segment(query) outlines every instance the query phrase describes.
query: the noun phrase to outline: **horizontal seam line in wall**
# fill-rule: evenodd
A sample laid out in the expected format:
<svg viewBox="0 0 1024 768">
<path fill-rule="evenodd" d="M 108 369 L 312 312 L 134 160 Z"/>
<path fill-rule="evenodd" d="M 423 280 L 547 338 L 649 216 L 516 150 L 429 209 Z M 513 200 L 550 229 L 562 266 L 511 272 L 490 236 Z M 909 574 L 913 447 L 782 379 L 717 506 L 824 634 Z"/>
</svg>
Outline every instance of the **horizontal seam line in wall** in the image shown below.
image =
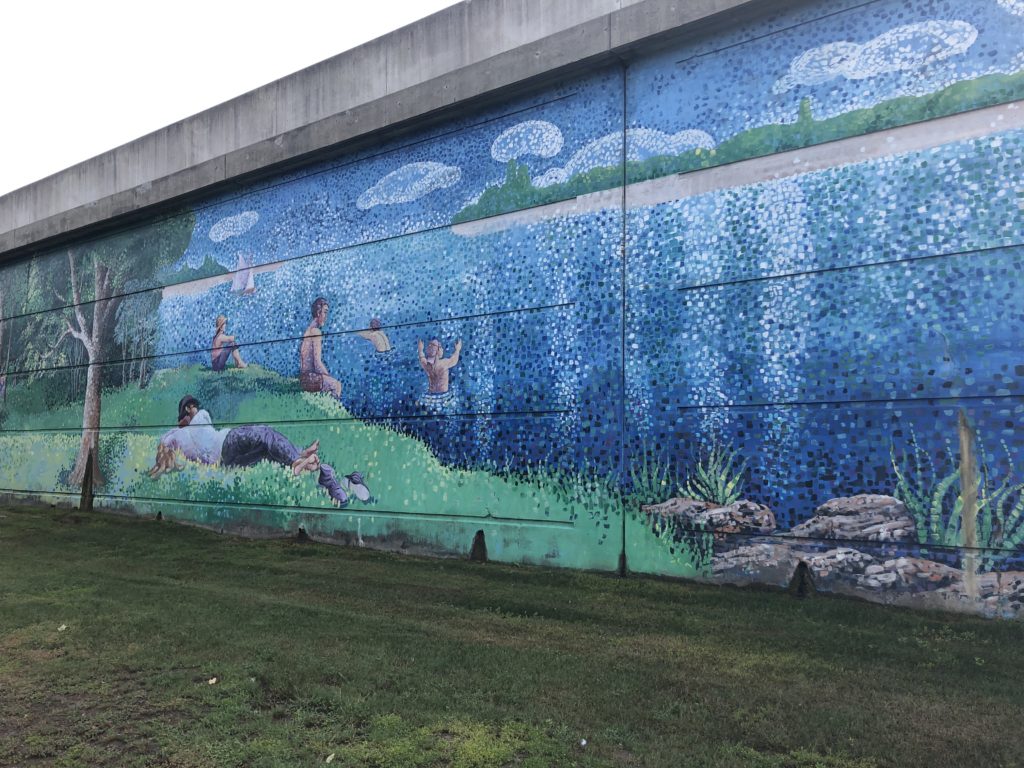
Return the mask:
<svg viewBox="0 0 1024 768">
<path fill-rule="evenodd" d="M 901 405 L 919 404 L 924 403 L 939 407 L 954 407 L 959 403 L 966 401 L 974 402 L 990 400 L 1024 400 L 1024 393 L 1012 394 L 997 395 L 925 396 L 915 398 L 911 397 L 895 398 L 868 398 L 845 400 L 789 401 L 762 401 L 750 403 L 717 404 L 705 405 L 682 405 L 677 407 L 675 411 L 707 410 L 718 409 L 723 410 L 771 408 L 784 407 L 802 407 L 886 404 Z"/>
<path fill-rule="evenodd" d="M 296 255 L 247 267 L 248 271 L 257 270 L 276 265 L 278 269 L 291 264 L 300 262 L 305 259 L 341 253 L 404 238 L 431 234 L 449 229 L 455 225 L 447 223 L 387 236 Z M 134 291 L 118 294 L 102 300 L 94 299 L 14 315 L 0 319 L 0 323 L 75 309 L 83 309 L 98 303 L 119 300 L 148 293 L 154 293 L 174 288 L 178 288 L 213 278 L 221 278 L 224 282 L 228 282 L 228 278 L 247 270 L 231 270 L 220 274 L 181 282 L 145 288 Z M 528 210 L 549 205 L 546 203 L 521 209 Z M 482 221 L 492 216 L 472 221 Z M 576 198 L 564 198 L 568 200 Z M 494 214 L 500 216 L 505 214 Z"/>
<path fill-rule="evenodd" d="M 344 507 L 297 507 L 293 505 L 253 503 L 229 501 L 210 501 L 190 499 L 170 499 L 142 496 L 128 496 L 112 494 L 94 493 L 94 499 L 103 499 L 150 502 L 247 509 L 300 510 L 306 513 L 321 513 L 337 515 L 348 514 L 411 517 L 430 519 L 444 518 L 461 521 L 512 523 L 539 525 L 554 527 L 575 528 L 574 522 L 539 518 L 522 518 L 488 515 L 477 516 L 446 513 L 414 512 L 363 508 L 351 509 Z"/>
<path fill-rule="evenodd" d="M 273 420 L 261 420 L 258 425 L 274 426 L 302 426 L 318 424 L 329 425 L 336 424 L 385 426 L 392 423 L 431 421 L 446 421 L 460 419 L 502 419 L 531 417 L 546 417 L 576 414 L 579 410 L 571 409 L 550 409 L 552 410 L 521 411 L 466 412 L 437 414 L 413 414 L 402 416 L 377 415 L 356 417 Z M 61 427 L 30 429 L 0 429 L 0 435 L 64 433 L 69 432 L 75 434 L 86 432 L 137 432 L 141 430 L 177 428 L 176 424 L 164 423 L 145 425 L 112 425 L 93 428 L 84 428 L 80 425 Z M 252 422 L 217 421 L 215 427 L 226 428 L 257 425 Z"/>
<path fill-rule="evenodd" d="M 1018 242 L 970 249 L 845 265 L 794 272 L 789 272 L 724 281 L 682 286 L 670 289 L 679 292 L 692 292 L 731 286 L 798 278 L 806 276 L 892 266 L 1014 249 L 1021 247 L 1024 243 Z M 579 302 L 566 302 L 557 304 L 501 310 L 493 312 L 386 325 L 381 325 L 383 329 L 407 328 L 437 323 L 445 323 L 487 317 L 574 307 Z M 190 350 L 155 355 L 112 359 L 101 361 L 100 366 L 212 352 L 212 348 L 198 348 Z M 8 375 L 13 376 L 41 372 L 88 367 L 88 362 L 80 364 L 9 371 Z M 295 336 L 252 342 L 241 342 L 238 347 L 256 346 L 300 340 L 303 336 Z M 369 328 L 342 330 L 323 333 L 324 338 L 356 334 Z M 657 290 L 656 287 L 635 287 L 631 288 L 634 294 Z M 22 315 L 6 321 L 63 310 L 47 310 L 29 315 Z M 313 256 L 333 252 L 338 249 L 308 255 Z"/>
<path fill-rule="evenodd" d="M 277 265 L 277 269 L 303 260 L 372 246 L 403 238 L 420 236 L 447 230 L 459 225 L 448 222 L 411 231 L 356 242 L 267 262 L 247 268 L 249 271 Z M 0 319 L 0 323 L 75 309 L 82 309 L 101 302 L 112 301 L 189 285 L 216 277 L 228 282 L 228 278 L 246 270 L 231 270 L 220 274 L 181 282 L 145 288 L 119 294 L 100 300 L 94 299 L 14 315 Z M 516 212 L 540 208 L 553 203 L 543 203 L 516 210 Z M 501 213 L 470 220 L 474 222 L 495 218 L 508 214 Z M 575 199 L 579 196 L 572 196 L 554 202 L 564 202 Z"/>
<path fill-rule="evenodd" d="M 319 251 L 302 254 L 261 264 L 254 268 L 269 266 L 276 264 L 283 265 L 306 258 L 320 256 L 373 245 L 400 238 L 426 234 L 448 229 L 458 225 L 485 221 L 514 213 L 524 212 L 554 204 L 567 202 L 583 195 L 577 195 L 521 208 L 513 211 L 489 215 L 456 224 L 452 222 L 379 238 L 366 240 Z M 921 124 L 927 120 L 913 122 L 849 137 L 843 137 L 823 142 L 809 144 L 781 151 L 785 152 L 824 146 L 854 138 L 882 133 L 910 125 Z M 0 323 L 33 316 L 72 309 L 76 306 L 82 308 L 97 303 L 96 299 L 73 304 L 63 305 L 33 312 L 14 315 L 0 319 Z M 741 158 L 727 163 L 722 163 L 702 169 L 695 169 L 655 178 L 666 178 L 673 176 L 684 177 L 691 174 L 714 169 L 724 168 L 757 159 L 765 158 L 780 153 L 776 152 Z M 153 287 L 115 295 L 103 301 L 109 301 L 185 285 L 209 278 L 198 278 L 193 280 Z M 1006 104 L 1017 103 L 1017 99 L 1006 102 L 1001 102 L 954 114 L 965 114 Z M 584 193 L 584 195 L 613 191 L 615 186 Z M 224 278 L 237 274 L 242 270 L 231 270 L 216 276 Z M 157 219 L 147 225 L 158 222 L 164 219 Z M 1015 247 L 1020 243 L 1012 245 L 1003 247 Z M 628 182 L 627 187 L 631 184 L 640 182 Z M 56 249 L 47 253 L 57 253 Z"/>
<path fill-rule="evenodd" d="M 55 490 L 30 490 L 22 489 L 0 488 L 0 493 L 11 493 L 25 495 L 46 495 L 65 496 L 75 498 L 80 498 L 81 492 L 74 492 Z"/>
<path fill-rule="evenodd" d="M 832 273 L 853 271 L 915 263 L 948 258 L 953 258 L 1019 248 L 1023 243 L 1003 244 L 973 249 L 914 256 L 903 258 L 844 265 L 770 275 L 741 278 L 735 280 L 682 286 L 671 289 L 678 292 L 687 292 L 778 280 L 787 280 L 801 277 Z M 656 290 L 655 287 L 634 289 L 638 291 Z"/>
<path fill-rule="evenodd" d="M 839 539 L 833 538 L 790 535 L 788 531 L 761 534 L 746 532 L 722 531 L 718 532 L 694 526 L 681 526 L 677 529 L 690 533 L 704 533 L 710 535 L 750 540 L 755 539 L 767 539 L 796 544 L 803 542 L 828 544 L 836 548 L 840 548 L 847 544 L 869 545 L 880 548 L 887 547 L 904 548 L 913 547 L 925 550 L 939 550 L 955 552 L 962 551 L 1001 552 L 1020 552 L 1021 548 L 1005 547 L 969 547 L 960 545 L 926 544 L 919 543 L 913 539 L 881 541 L 859 538 L 847 538 Z M 644 513 L 650 519 L 654 519 L 657 513 Z M 893 554 L 893 558 L 908 556 L 904 554 Z M 669 518 L 657 516 L 661 521 Z"/>
<path fill-rule="evenodd" d="M 876 3 L 881 0 L 866 0 L 868 1 L 843 9 L 827 13 L 823 15 L 787 26 L 759 35 L 754 36 L 741 41 L 675 61 L 675 65 L 680 65 L 708 56 L 739 47 L 802 27 L 820 22 L 826 19 L 859 10 Z"/>
<path fill-rule="evenodd" d="M 563 302 L 563 303 L 511 309 L 465 315 L 386 325 L 382 325 L 381 329 L 415 328 L 419 326 L 444 324 L 491 317 L 510 316 L 576 307 L 577 302 Z M 154 360 L 191 355 L 212 353 L 213 349 L 204 347 L 190 350 L 125 358 L 114 358 L 94 363 L 99 366 L 115 365 L 141 361 Z M 77 364 L 72 364 L 45 368 L 23 369 L 8 372 L 8 376 L 14 376 L 63 370 L 86 369 L 91 365 L 87 362 Z M 293 343 L 304 339 L 304 335 L 249 342 L 233 343 L 240 348 L 253 347 L 272 344 Z M 322 338 L 350 336 L 371 329 L 367 328 L 349 330 L 322 332 Z"/>
<path fill-rule="evenodd" d="M 188 208 L 189 213 L 199 212 L 237 201 L 261 192 L 304 180 L 361 163 L 381 158 L 400 151 L 463 132 L 572 98 L 578 95 L 577 90 L 567 94 L 456 129 L 442 132 L 434 136 L 418 140 L 381 152 L 374 153 L 358 159 L 339 162 L 321 170 L 298 175 L 294 178 L 261 186 L 256 184 L 254 189 L 247 191 L 238 191 L 234 196 L 228 196 L 215 202 Z M 179 213 L 156 217 L 149 221 L 83 240 L 75 244 L 77 248 L 118 234 L 137 230 L 186 215 Z M 29 256 L 27 260 L 64 250 L 64 246 Z M 151 184 L 161 180 L 156 178 Z"/>
</svg>

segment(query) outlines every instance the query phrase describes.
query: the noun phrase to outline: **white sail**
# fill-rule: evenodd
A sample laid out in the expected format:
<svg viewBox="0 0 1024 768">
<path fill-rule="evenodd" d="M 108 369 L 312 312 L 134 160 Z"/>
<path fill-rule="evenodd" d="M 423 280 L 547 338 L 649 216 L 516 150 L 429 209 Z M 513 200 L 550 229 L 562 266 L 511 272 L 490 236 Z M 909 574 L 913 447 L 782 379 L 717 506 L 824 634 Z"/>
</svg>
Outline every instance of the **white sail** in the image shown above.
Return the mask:
<svg viewBox="0 0 1024 768">
<path fill-rule="evenodd" d="M 235 294 L 250 295 L 256 292 L 252 268 L 251 260 L 243 254 L 239 253 L 234 275 L 233 274 L 231 290 Z"/>
</svg>

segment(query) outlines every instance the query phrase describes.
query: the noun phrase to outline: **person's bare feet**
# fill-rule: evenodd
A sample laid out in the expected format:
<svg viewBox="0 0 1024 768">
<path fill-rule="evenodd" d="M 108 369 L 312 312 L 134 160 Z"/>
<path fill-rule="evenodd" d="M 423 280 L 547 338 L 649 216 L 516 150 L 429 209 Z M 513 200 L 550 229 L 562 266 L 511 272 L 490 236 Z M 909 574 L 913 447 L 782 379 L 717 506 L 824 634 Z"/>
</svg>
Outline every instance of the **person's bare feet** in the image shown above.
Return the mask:
<svg viewBox="0 0 1024 768">
<path fill-rule="evenodd" d="M 301 456 L 292 463 L 291 467 L 294 475 L 298 476 L 304 471 L 311 471 L 316 470 L 319 466 L 319 457 L 314 453 L 307 456 Z"/>
</svg>

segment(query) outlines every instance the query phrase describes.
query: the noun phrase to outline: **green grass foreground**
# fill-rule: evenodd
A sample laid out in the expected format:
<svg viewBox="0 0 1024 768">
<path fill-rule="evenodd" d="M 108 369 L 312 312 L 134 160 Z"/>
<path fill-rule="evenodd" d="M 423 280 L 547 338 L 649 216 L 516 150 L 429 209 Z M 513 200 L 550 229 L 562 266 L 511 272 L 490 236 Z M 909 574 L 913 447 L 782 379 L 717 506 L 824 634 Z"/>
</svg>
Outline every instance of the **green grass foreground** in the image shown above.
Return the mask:
<svg viewBox="0 0 1024 768">
<path fill-rule="evenodd" d="M 330 763 L 336 766 L 895 766 L 1024 765 L 1019 723 L 1024 703 L 1024 624 L 901 610 L 836 598 L 795 599 L 781 593 L 400 556 L 301 542 L 242 540 L 166 523 L 53 510 L 0 510 L 0 766 L 310 766 Z"/>
</svg>

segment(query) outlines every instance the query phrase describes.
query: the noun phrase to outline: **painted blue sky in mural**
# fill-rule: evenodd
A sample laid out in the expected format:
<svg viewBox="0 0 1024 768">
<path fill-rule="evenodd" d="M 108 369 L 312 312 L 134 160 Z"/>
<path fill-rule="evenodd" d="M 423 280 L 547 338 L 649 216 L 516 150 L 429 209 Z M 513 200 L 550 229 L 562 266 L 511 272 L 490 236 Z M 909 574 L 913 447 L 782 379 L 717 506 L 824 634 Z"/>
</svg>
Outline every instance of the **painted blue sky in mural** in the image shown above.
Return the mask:
<svg viewBox="0 0 1024 768">
<path fill-rule="evenodd" d="M 963 80 L 1024 69 L 1024 0 L 922 0 L 912 3 L 844 1 L 820 19 L 799 10 L 644 61 L 632 67 L 626 151 L 630 161 L 712 148 L 739 131 L 764 124 L 794 122 L 802 99 L 808 98 L 817 120 L 902 96 L 922 96 Z M 622 155 L 621 72 L 610 68 L 538 98 L 524 99 L 431 134 L 410 145 L 404 139 L 367 151 L 339 166 L 327 165 L 197 211 L 196 236 L 181 262 L 197 269 L 209 256 L 228 270 L 249 263 L 257 265 L 448 225 L 455 214 L 478 199 L 487 188 L 502 183 L 510 161 L 526 165 L 534 187 L 546 187 L 596 167 L 617 165 Z"/>
<path fill-rule="evenodd" d="M 240 252 L 256 265 L 448 225 L 455 214 L 474 201 L 489 186 L 503 181 L 509 160 L 528 165 L 537 176 L 571 162 L 574 154 L 596 136 L 615 136 L 616 147 L 621 144 L 621 72 L 602 71 L 552 93 L 503 105 L 501 109 L 481 114 L 411 145 L 398 141 L 346 159 L 344 165 L 325 164 L 270 186 L 256 187 L 252 193 L 222 198 L 221 202 L 197 209 L 195 236 L 181 263 L 197 268 L 209 257 L 228 269 L 235 269 Z M 258 218 L 255 226 L 219 241 L 209 236 L 222 220 L 232 220 L 248 210 Z M 604 161 L 614 164 L 618 153 Z"/>
<path fill-rule="evenodd" d="M 668 119 L 675 131 L 685 127 L 708 131 L 717 143 L 740 131 L 763 124 L 795 122 L 802 97 L 809 97 L 815 118 L 821 119 L 902 96 L 924 96 L 956 82 L 991 74 L 1019 72 L 1024 66 L 1024 6 L 1021 0 L 929 0 L 899 3 L 876 0 L 866 3 L 849 1 L 834 4 L 827 16 L 819 19 L 793 14 L 782 16 L 759 28 L 736 31 L 729 39 L 696 42 L 689 50 L 675 50 L 645 62 L 633 75 L 637 78 L 630 110 L 630 125 L 655 126 Z M 785 31 L 764 37 L 767 27 Z M 651 90 L 661 98 L 649 99 L 645 94 Z M 665 67 L 671 59 L 676 67 Z"/>
</svg>

